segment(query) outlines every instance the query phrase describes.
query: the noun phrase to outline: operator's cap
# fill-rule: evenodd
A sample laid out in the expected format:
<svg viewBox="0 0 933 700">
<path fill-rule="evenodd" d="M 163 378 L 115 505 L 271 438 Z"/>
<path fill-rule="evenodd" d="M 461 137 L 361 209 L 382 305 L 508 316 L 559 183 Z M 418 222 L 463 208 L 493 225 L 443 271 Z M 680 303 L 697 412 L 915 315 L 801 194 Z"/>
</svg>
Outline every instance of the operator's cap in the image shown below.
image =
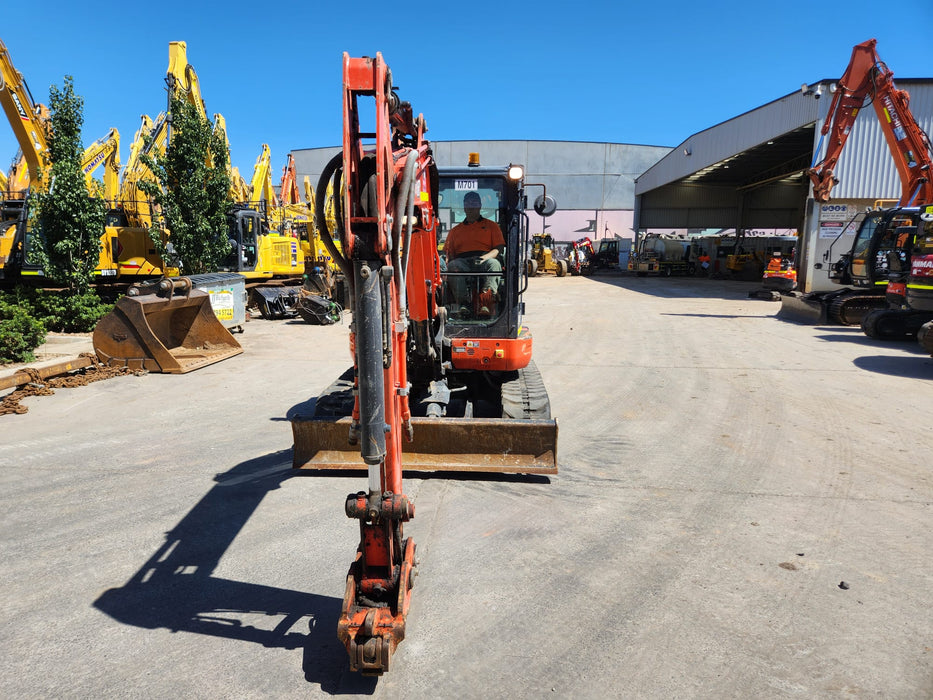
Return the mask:
<svg viewBox="0 0 933 700">
<path fill-rule="evenodd" d="M 481 197 L 478 192 L 471 191 L 464 194 L 463 205 L 465 207 L 480 207 L 482 203 Z"/>
</svg>

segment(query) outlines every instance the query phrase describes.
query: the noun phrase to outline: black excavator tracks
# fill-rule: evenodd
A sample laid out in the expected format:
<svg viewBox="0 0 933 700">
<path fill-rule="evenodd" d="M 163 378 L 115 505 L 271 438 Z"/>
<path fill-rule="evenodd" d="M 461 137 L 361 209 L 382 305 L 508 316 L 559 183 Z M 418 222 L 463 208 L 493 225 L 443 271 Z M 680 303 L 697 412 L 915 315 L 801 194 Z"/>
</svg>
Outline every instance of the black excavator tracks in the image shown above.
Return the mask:
<svg viewBox="0 0 933 700">
<path fill-rule="evenodd" d="M 831 299 L 828 310 L 828 317 L 830 321 L 842 325 L 860 325 L 864 317 L 873 310 L 887 307 L 887 301 L 883 295 L 854 292 L 854 293 L 839 294 Z"/>
<path fill-rule="evenodd" d="M 929 321 L 933 320 L 933 312 L 928 312 L 900 309 L 885 308 L 872 310 L 863 317 L 861 327 L 866 336 L 875 339 L 900 339 L 917 335 L 923 325 Z"/>
<path fill-rule="evenodd" d="M 917 334 L 918 343 L 933 357 L 933 321 L 929 321 L 921 326 Z"/>
<path fill-rule="evenodd" d="M 502 383 L 501 391 L 502 413 L 502 418 L 527 419 L 541 419 L 545 420 L 551 418 L 549 400 L 544 383 L 535 364 L 532 360 L 528 366 L 516 372 L 516 376 Z"/>
</svg>

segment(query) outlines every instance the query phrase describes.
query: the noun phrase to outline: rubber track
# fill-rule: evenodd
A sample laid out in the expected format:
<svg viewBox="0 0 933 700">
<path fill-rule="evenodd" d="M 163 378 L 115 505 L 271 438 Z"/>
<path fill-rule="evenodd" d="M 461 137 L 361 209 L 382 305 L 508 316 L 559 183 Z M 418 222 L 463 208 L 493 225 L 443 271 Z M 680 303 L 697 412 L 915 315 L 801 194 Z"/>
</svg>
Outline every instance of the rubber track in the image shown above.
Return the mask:
<svg viewBox="0 0 933 700">
<path fill-rule="evenodd" d="M 850 295 L 846 294 L 835 298 L 831 301 L 828 311 L 828 315 L 831 320 L 842 325 L 860 325 L 862 318 L 869 312 L 874 309 L 887 307 L 887 302 L 884 296 L 878 295 L 860 294 Z"/>
<path fill-rule="evenodd" d="M 529 419 L 551 419 L 549 400 L 545 385 L 535 364 L 532 360 L 528 366 L 517 371 L 517 377 L 509 381 L 503 382 L 501 391 L 502 411 L 502 418 Z"/>
<path fill-rule="evenodd" d="M 918 340 L 921 346 L 933 357 L 933 321 L 923 324 L 918 334 Z"/>
<path fill-rule="evenodd" d="M 315 404 L 314 417 L 339 417 L 350 416 L 353 410 L 354 398 L 353 390 L 354 384 L 354 375 L 352 366 L 318 396 Z"/>
</svg>

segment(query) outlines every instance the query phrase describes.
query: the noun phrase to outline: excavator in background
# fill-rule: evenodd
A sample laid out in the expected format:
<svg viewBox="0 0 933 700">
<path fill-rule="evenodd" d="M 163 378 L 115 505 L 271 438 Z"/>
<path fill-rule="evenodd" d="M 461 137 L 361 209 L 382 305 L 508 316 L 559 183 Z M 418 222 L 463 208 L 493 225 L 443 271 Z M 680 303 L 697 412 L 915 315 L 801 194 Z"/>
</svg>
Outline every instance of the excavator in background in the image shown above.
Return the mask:
<svg viewBox="0 0 933 700">
<path fill-rule="evenodd" d="M 320 234 L 314 222 L 315 195 L 307 175 L 303 181 L 306 200 L 302 200 L 297 181 L 297 171 L 293 155 L 289 153 L 283 170 L 278 193 L 279 207 L 273 220 L 274 227 L 299 239 L 304 261 L 303 283 L 298 291 L 299 297 L 295 309 L 299 317 L 310 324 L 325 325 L 339 322 L 346 301 L 346 288 L 340 268 L 330 255 L 320 238 Z M 333 193 L 331 188 L 327 194 L 325 205 L 325 215 L 331 223 L 326 227 L 333 231 Z"/>
<path fill-rule="evenodd" d="M 785 257 L 782 250 L 774 250 L 763 272 L 762 279 L 762 289 L 749 292 L 749 298 L 763 298 L 775 301 L 780 301 L 782 295 L 793 291 L 797 286 L 797 277 L 793 256 Z"/>
<path fill-rule="evenodd" d="M 20 151 L 14 159 L 3 189 L 0 219 L 0 280 L 6 283 L 19 279 L 23 244 L 28 218 L 28 207 L 27 198 L 30 187 L 37 188 L 43 185 L 42 176 L 49 166 L 46 126 L 49 118 L 48 108 L 35 102 L 24 77 L 15 67 L 6 46 L 0 40 L 0 105 L 5 113 L 20 147 Z"/>
<path fill-rule="evenodd" d="M 333 190 L 331 185 L 326 189 L 323 213 L 325 219 L 324 226 L 319 228 L 315 222 L 316 198 L 309 179 L 306 175 L 303 182 L 305 193 L 305 205 L 312 214 L 307 226 L 307 243 L 302 242 L 305 258 L 304 282 L 299 292 L 300 296 L 297 308 L 298 315 L 306 322 L 317 325 L 327 325 L 339 322 L 342 312 L 349 304 L 346 280 L 339 266 L 322 240 L 322 231 L 336 231 Z M 288 168 L 294 168 L 294 162 L 290 153 Z M 340 243 L 337 239 L 330 242 L 340 250 Z M 285 177 L 281 191 L 285 191 Z"/>
<path fill-rule="evenodd" d="M 930 141 L 909 109 L 909 94 L 895 86 L 892 72 L 876 53 L 876 40 L 872 39 L 855 46 L 847 69 L 833 90 L 833 98 L 821 132 L 821 140 L 829 135 L 826 155 L 809 170 L 815 201 L 826 203 L 837 180 L 835 167 L 860 111 L 868 102 L 872 105 L 899 175 L 902 191 L 896 208 L 864 213 L 851 249 L 832 265 L 829 275 L 830 281 L 847 287 L 827 292 L 791 293 L 782 296 L 782 316 L 818 323 L 832 322 L 847 325 L 860 325 L 870 337 L 894 337 L 917 331 L 918 317 L 905 313 L 904 301 L 898 301 L 899 291 L 906 289 L 902 276 L 909 267 L 914 238 L 907 229 L 916 228 L 917 206 L 933 202 L 933 182 L 930 178 L 933 156 Z M 893 275 L 898 286 L 888 289 Z"/>
<path fill-rule="evenodd" d="M 3 192 L 2 229 L 0 233 L 0 278 L 5 284 L 27 282 L 40 285 L 45 283 L 44 270 L 30 262 L 30 251 L 35 243 L 29 225 L 29 191 L 40 191 L 45 187 L 49 168 L 47 133 L 49 113 L 45 106 L 35 103 L 24 78 L 15 68 L 6 47 L 0 41 L 0 78 L 4 87 L 0 92 L 0 101 L 21 147 Z M 99 282 L 109 283 L 130 277 L 159 275 L 161 261 L 148 254 L 148 232 L 127 227 L 117 201 L 121 199 L 120 186 L 120 139 L 117 129 L 111 129 L 108 135 L 96 141 L 85 150 L 82 166 L 87 182 L 89 196 L 102 197 L 110 210 L 105 228 L 101 236 L 102 247 L 100 261 L 95 273 Z M 92 175 L 101 164 L 105 168 L 102 186 Z"/>
<path fill-rule="evenodd" d="M 388 671 L 392 653 L 404 637 L 415 566 L 415 545 L 403 535 L 403 524 L 414 516 L 414 506 L 403 490 L 403 469 L 556 473 L 557 423 L 551 419 L 546 391 L 531 359 L 532 337 L 522 322 L 528 237 L 522 166 L 437 169 L 425 137 L 425 122 L 395 93 L 388 68 L 378 52 L 374 58 L 343 58 L 344 113 L 343 150 L 325 166 L 316 190 L 316 220 L 324 243 L 347 277 L 353 312 L 350 343 L 354 366 L 316 400 L 313 415 L 292 416 L 295 467 L 306 469 L 347 469 L 368 471 L 367 489 L 347 496 L 345 514 L 359 521 L 360 543 L 348 573 L 337 634 L 348 650 L 351 670 L 377 675 Z M 460 206 L 467 191 L 481 195 L 484 216 L 499 223 L 505 238 L 499 286 L 490 316 L 471 312 L 479 300 L 479 273 L 446 271 L 438 254 L 438 241 L 464 214 Z M 448 281 L 454 275 L 462 276 L 473 301 L 464 305 L 465 314 L 447 315 Z M 332 243 L 330 231 L 324 230 L 326 189 L 331 180 L 338 197 L 336 221 L 341 250 Z M 375 128 L 360 128 L 360 98 L 375 99 Z"/>
<path fill-rule="evenodd" d="M 267 144 L 263 144 L 261 153 L 256 162 L 249 190 L 249 199 L 234 204 L 227 216 L 229 228 L 228 233 L 232 251 L 220 267 L 221 271 L 238 273 L 246 277 L 251 306 L 257 306 L 264 318 L 278 318 L 296 315 L 300 287 L 304 270 L 304 252 L 297 234 L 290 229 L 284 232 L 284 220 L 271 179 L 271 154 Z"/>
<path fill-rule="evenodd" d="M 154 120 L 144 113 L 141 117 L 141 123 L 130 146 L 130 152 L 121 177 L 119 191 L 115 205 L 108 214 L 108 226 L 114 229 L 116 236 L 115 246 L 116 280 L 127 280 L 156 278 L 164 275 L 177 275 L 177 268 L 167 267 L 155 248 L 150 237 L 150 229 L 153 224 L 152 206 L 148 195 L 140 187 L 140 182 L 155 181 L 155 177 L 141 156 L 154 156 L 165 153 L 168 136 L 168 117 L 163 111 Z"/>
</svg>

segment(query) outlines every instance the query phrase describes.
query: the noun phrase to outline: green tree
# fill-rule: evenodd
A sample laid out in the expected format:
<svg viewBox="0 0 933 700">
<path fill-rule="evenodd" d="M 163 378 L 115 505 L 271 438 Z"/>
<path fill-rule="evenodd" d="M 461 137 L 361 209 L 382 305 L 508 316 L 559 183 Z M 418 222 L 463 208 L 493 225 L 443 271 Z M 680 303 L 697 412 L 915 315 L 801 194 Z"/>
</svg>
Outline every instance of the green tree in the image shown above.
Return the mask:
<svg viewBox="0 0 933 700">
<path fill-rule="evenodd" d="M 171 134 L 165 154 L 155 157 L 143 156 L 143 160 L 156 177 L 157 182 L 144 182 L 139 186 L 154 200 L 162 217 L 156 217 L 149 233 L 157 250 L 164 259 L 177 265 L 185 275 L 216 271 L 229 250 L 226 215 L 228 207 L 229 178 L 227 172 L 228 153 L 223 139 L 213 132 L 212 126 L 192 104 L 174 97 L 170 102 Z"/>
<path fill-rule="evenodd" d="M 61 89 L 54 85 L 50 87 L 50 130 L 48 137 L 51 172 L 47 191 L 36 195 L 37 208 L 36 221 L 40 234 L 36 239 L 40 260 L 48 277 L 55 282 L 66 286 L 71 295 L 87 295 L 94 281 L 94 272 L 99 263 L 101 240 L 106 221 L 106 208 L 103 200 L 89 195 L 82 167 L 83 148 L 81 142 L 81 129 L 83 122 L 83 99 L 74 93 L 72 76 L 65 76 L 64 85 Z"/>
</svg>

